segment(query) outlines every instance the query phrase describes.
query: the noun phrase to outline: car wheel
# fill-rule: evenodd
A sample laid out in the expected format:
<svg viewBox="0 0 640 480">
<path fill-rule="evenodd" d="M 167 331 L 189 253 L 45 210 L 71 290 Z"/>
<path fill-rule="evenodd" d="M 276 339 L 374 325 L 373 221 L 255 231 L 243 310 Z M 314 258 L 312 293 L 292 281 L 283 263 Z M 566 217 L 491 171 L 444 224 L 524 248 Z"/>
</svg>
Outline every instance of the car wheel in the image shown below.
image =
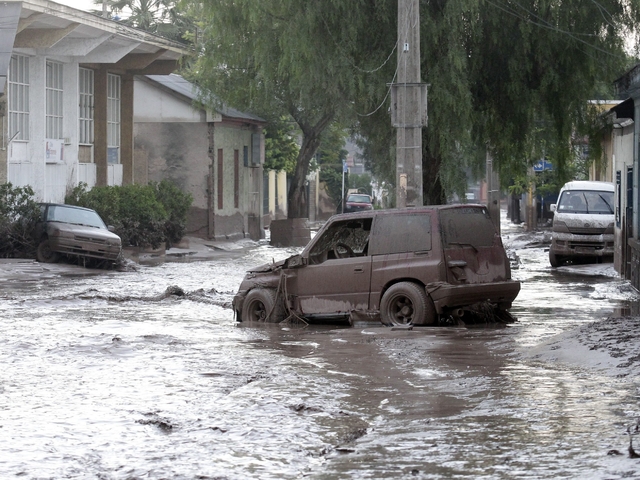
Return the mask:
<svg viewBox="0 0 640 480">
<path fill-rule="evenodd" d="M 243 303 L 241 321 L 247 321 L 262 322 L 266 321 L 271 322 L 278 322 L 284 319 L 284 310 L 281 299 L 276 298 L 276 292 L 271 289 L 257 288 L 250 291 L 247 295 Z"/>
<path fill-rule="evenodd" d="M 45 237 L 39 244 L 36 253 L 36 257 L 38 261 L 42 263 L 54 263 L 58 261 L 60 257 L 59 253 L 52 250 L 50 246 L 49 239 Z"/>
<path fill-rule="evenodd" d="M 556 255 L 552 250 L 549 250 L 549 260 L 551 267 L 556 268 L 562 265 L 562 259 L 561 257 Z"/>
<path fill-rule="evenodd" d="M 427 324 L 435 324 L 437 316 L 433 303 L 426 293 L 423 287 L 417 284 L 409 282 L 401 282 L 391 286 L 385 293 L 382 298 L 380 310 L 381 318 L 382 323 L 389 326 L 402 325 Z"/>
</svg>

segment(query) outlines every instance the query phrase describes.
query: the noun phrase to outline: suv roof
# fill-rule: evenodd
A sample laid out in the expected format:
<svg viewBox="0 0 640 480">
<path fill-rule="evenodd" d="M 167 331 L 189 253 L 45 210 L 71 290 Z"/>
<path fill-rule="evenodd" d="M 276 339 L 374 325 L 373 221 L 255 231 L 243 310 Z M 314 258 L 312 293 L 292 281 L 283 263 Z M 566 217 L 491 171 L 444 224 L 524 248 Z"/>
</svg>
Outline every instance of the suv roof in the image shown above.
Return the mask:
<svg viewBox="0 0 640 480">
<path fill-rule="evenodd" d="M 614 184 L 610 182 L 594 181 L 572 181 L 566 183 L 562 188 L 562 190 L 583 190 L 606 191 L 614 191 Z"/>
</svg>

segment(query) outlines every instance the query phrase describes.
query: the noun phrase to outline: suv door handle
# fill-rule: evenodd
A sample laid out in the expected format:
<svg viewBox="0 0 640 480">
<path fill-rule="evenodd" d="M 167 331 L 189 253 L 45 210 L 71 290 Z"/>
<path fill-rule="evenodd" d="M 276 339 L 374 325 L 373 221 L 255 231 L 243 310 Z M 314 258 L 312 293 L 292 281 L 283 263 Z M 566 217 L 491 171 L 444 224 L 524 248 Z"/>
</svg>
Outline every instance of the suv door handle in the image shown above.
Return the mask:
<svg viewBox="0 0 640 480">
<path fill-rule="evenodd" d="M 363 267 L 355 267 L 354 269 L 354 273 L 363 273 L 364 271 Z"/>
<path fill-rule="evenodd" d="M 450 260 L 447 262 L 447 266 L 451 268 L 454 267 L 463 267 L 467 266 L 467 262 L 463 260 Z"/>
</svg>

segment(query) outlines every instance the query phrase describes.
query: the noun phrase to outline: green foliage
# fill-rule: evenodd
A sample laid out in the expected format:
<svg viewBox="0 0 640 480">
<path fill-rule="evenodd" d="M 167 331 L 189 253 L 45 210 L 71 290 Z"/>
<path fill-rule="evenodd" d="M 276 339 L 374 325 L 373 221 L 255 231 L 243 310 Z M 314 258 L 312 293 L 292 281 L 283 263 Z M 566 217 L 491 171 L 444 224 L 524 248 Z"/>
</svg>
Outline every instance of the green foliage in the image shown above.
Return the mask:
<svg viewBox="0 0 640 480">
<path fill-rule="evenodd" d="M 342 188 L 342 180 L 343 162 L 346 158 L 348 153 L 344 148 L 347 134 L 338 124 L 332 124 L 323 134 L 321 143 L 315 157 L 315 163 L 319 171 L 320 181 L 325 183 L 330 197 L 334 201 L 336 205 L 341 205 L 343 195 Z M 348 173 L 345 173 L 345 190 L 348 183 Z"/>
<path fill-rule="evenodd" d="M 350 174 L 349 176 L 348 189 L 356 189 L 360 192 L 365 193 L 373 197 L 372 190 L 372 178 L 370 174 L 366 173 L 362 174 Z"/>
<path fill-rule="evenodd" d="M 292 122 L 283 116 L 270 121 L 265 131 L 265 159 L 264 170 L 284 171 L 291 175 L 294 171 L 299 151 L 300 150 L 292 131 Z"/>
<path fill-rule="evenodd" d="M 165 222 L 164 229 L 165 239 L 168 249 L 172 245 L 179 242 L 185 234 L 186 219 L 193 200 L 191 193 L 184 193 L 176 186 L 168 180 L 162 180 L 160 183 L 151 185 L 156 188 L 156 197 L 163 207 L 168 216 Z"/>
<path fill-rule="evenodd" d="M 0 184 L 0 257 L 9 257 L 31 255 L 35 252 L 35 240 L 32 235 L 34 227 L 40 216 L 40 209 L 38 204 L 34 199 L 34 193 L 31 187 L 15 187 L 10 183 Z"/>
<path fill-rule="evenodd" d="M 117 19 L 120 23 L 152 33 L 176 41 L 187 44 L 195 42 L 196 25 L 191 19 L 192 17 L 185 14 L 186 11 L 196 11 L 198 7 L 189 4 L 181 5 L 178 0 L 107 0 L 107 11 L 110 19 Z M 94 0 L 94 4 L 102 6 L 102 0 Z M 102 15 L 102 10 L 93 10 L 95 14 Z"/>
<path fill-rule="evenodd" d="M 66 203 L 91 208 L 97 211 L 106 223 L 114 226 L 116 232 L 121 238 L 124 245 L 156 248 L 164 243 L 169 247 L 180 240 L 184 234 L 187 214 L 192 202 L 192 195 L 183 193 L 175 185 L 165 180 L 158 184 L 97 187 L 87 191 L 86 184 L 79 184 L 65 199 Z"/>
</svg>

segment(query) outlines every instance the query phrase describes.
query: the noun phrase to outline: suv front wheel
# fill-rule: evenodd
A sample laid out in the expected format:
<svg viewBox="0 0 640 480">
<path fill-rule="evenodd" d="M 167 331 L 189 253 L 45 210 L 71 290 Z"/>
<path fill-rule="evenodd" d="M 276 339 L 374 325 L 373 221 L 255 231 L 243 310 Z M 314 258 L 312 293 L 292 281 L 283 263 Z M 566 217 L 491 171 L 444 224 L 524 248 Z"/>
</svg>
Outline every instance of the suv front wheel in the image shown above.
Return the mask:
<svg viewBox="0 0 640 480">
<path fill-rule="evenodd" d="M 382 298 L 380 309 L 381 322 L 385 325 L 390 326 L 398 326 L 420 324 L 433 324 L 436 320 L 436 311 L 431 300 L 427 295 L 423 287 L 415 283 L 409 282 L 400 282 L 391 286 L 385 293 Z"/>
</svg>

